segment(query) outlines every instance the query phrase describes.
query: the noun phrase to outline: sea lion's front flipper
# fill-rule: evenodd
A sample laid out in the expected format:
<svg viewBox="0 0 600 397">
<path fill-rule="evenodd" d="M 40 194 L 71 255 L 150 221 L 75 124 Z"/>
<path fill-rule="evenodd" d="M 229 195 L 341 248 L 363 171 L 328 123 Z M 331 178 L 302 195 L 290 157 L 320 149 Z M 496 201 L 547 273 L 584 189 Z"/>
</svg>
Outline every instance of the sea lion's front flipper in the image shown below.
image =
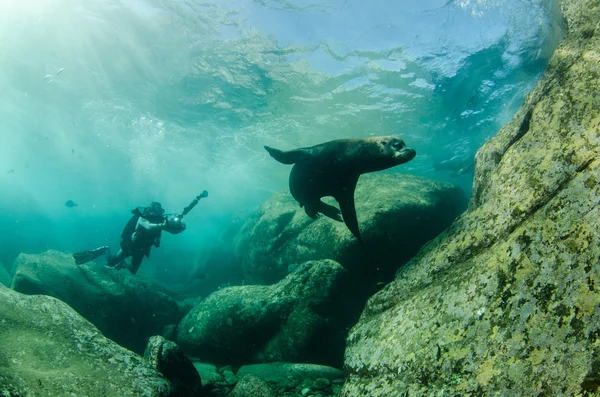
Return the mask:
<svg viewBox="0 0 600 397">
<path fill-rule="evenodd" d="M 319 212 L 328 217 L 334 220 L 341 222 L 343 222 L 343 220 L 339 209 L 331 205 L 325 203 L 321 201 L 320 200 L 317 206 Z"/>
<path fill-rule="evenodd" d="M 354 196 L 354 192 L 358 178 L 354 182 L 350 184 L 335 198 L 339 203 L 343 219 L 345 223 L 348 228 L 356 238 L 360 241 L 361 245 L 364 245 L 360 233 L 355 209 Z"/>
<path fill-rule="evenodd" d="M 308 204 L 304 206 L 305 212 L 310 218 L 314 220 L 318 219 L 319 214 L 318 213 L 317 207 L 316 205 L 312 205 Z"/>
<path fill-rule="evenodd" d="M 304 149 L 296 149 L 289 151 L 282 151 L 278 149 L 272 148 L 268 146 L 263 146 L 272 157 L 279 162 L 285 164 L 294 164 L 307 158 L 310 154 Z"/>
</svg>

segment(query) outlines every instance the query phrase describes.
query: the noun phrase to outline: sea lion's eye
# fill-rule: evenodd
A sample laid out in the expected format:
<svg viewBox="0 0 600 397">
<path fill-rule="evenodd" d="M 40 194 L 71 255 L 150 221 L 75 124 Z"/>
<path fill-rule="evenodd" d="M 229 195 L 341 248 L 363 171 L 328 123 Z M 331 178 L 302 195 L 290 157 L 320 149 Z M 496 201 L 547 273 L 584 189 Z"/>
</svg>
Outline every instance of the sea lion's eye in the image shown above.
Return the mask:
<svg viewBox="0 0 600 397">
<path fill-rule="evenodd" d="M 394 141 L 392 144 L 392 145 L 395 149 L 399 149 L 404 147 L 405 145 L 403 141 Z"/>
</svg>

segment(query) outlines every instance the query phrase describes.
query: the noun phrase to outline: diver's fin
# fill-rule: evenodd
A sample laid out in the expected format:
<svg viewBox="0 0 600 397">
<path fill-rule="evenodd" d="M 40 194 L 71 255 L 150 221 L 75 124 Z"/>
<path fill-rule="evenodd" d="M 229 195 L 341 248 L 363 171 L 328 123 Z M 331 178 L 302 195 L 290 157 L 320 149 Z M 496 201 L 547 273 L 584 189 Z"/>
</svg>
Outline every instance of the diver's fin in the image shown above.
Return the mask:
<svg viewBox="0 0 600 397">
<path fill-rule="evenodd" d="M 107 245 L 93 250 L 88 250 L 81 252 L 71 254 L 74 258 L 77 265 L 83 264 L 89 262 L 98 257 L 105 254 L 108 249 Z"/>
<path fill-rule="evenodd" d="M 354 182 L 351 181 L 347 187 L 335 198 L 340 205 L 341 212 L 344 222 L 348 228 L 352 233 L 360 242 L 364 246 L 360 233 L 355 209 L 354 196 L 354 192 L 358 178 Z"/>
<path fill-rule="evenodd" d="M 294 164 L 307 158 L 310 154 L 304 149 L 296 149 L 289 151 L 282 151 L 278 149 L 272 148 L 268 146 L 263 146 L 272 157 L 279 162 L 285 164 Z"/>
</svg>

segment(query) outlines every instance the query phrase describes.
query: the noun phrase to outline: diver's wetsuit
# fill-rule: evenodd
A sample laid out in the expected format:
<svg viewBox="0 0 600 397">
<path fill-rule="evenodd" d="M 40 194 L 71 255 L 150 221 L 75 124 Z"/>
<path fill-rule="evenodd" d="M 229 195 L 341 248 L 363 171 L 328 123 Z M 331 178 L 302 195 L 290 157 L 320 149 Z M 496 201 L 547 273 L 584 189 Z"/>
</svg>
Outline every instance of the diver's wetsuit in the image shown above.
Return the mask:
<svg viewBox="0 0 600 397">
<path fill-rule="evenodd" d="M 127 223 L 121 235 L 120 248 L 116 255 L 111 254 L 109 247 L 105 246 L 72 254 L 77 265 L 85 264 L 104 254 L 109 267 L 126 268 L 135 275 L 140 266 L 144 256 L 149 256 L 152 245 L 159 247 L 163 229 L 172 234 L 178 234 L 187 229 L 183 217 L 203 198 L 208 197 L 208 193 L 205 189 L 201 194 L 194 199 L 180 214 L 171 214 L 168 218 L 164 214 L 164 210 L 159 202 L 152 202 L 149 207 L 138 207 L 131 211 L 133 215 Z M 132 256 L 131 267 L 127 267 L 123 259 Z"/>
<path fill-rule="evenodd" d="M 120 248 L 116 255 L 112 255 L 108 249 L 106 253 L 107 265 L 111 267 L 115 267 L 119 268 L 124 267 L 124 259 L 131 256 L 131 268 L 128 269 L 135 275 L 140 266 L 144 256 L 149 257 L 150 252 L 152 245 L 159 247 L 162 231 L 166 224 L 166 220 L 163 216 L 156 213 L 150 215 L 143 207 L 138 207 L 132 211 L 133 215 L 126 225 L 121 235 Z"/>
</svg>

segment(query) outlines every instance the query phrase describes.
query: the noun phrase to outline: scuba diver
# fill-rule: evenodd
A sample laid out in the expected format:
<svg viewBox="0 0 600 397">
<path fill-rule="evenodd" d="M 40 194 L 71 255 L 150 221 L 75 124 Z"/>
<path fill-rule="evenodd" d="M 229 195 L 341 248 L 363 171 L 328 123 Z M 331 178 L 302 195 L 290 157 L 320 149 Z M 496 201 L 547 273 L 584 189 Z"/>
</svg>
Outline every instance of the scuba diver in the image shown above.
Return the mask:
<svg viewBox="0 0 600 397">
<path fill-rule="evenodd" d="M 126 268 L 133 274 L 137 273 L 144 256 L 149 257 L 152 246 L 159 247 L 163 230 L 173 234 L 178 234 L 184 231 L 186 227 L 183 217 L 194 208 L 201 198 L 208 197 L 208 192 L 205 190 L 185 208 L 181 214 L 175 214 L 165 215 L 162 206 L 159 202 L 153 202 L 147 207 L 138 207 L 131 211 L 133 215 L 126 224 L 121 235 L 120 248 L 116 255 L 112 254 L 108 246 L 104 246 L 91 250 L 75 253 L 73 255 L 77 265 L 86 263 L 102 255 L 106 256 L 107 266 L 117 269 Z M 125 259 L 131 256 L 131 265 L 127 266 Z"/>
</svg>

